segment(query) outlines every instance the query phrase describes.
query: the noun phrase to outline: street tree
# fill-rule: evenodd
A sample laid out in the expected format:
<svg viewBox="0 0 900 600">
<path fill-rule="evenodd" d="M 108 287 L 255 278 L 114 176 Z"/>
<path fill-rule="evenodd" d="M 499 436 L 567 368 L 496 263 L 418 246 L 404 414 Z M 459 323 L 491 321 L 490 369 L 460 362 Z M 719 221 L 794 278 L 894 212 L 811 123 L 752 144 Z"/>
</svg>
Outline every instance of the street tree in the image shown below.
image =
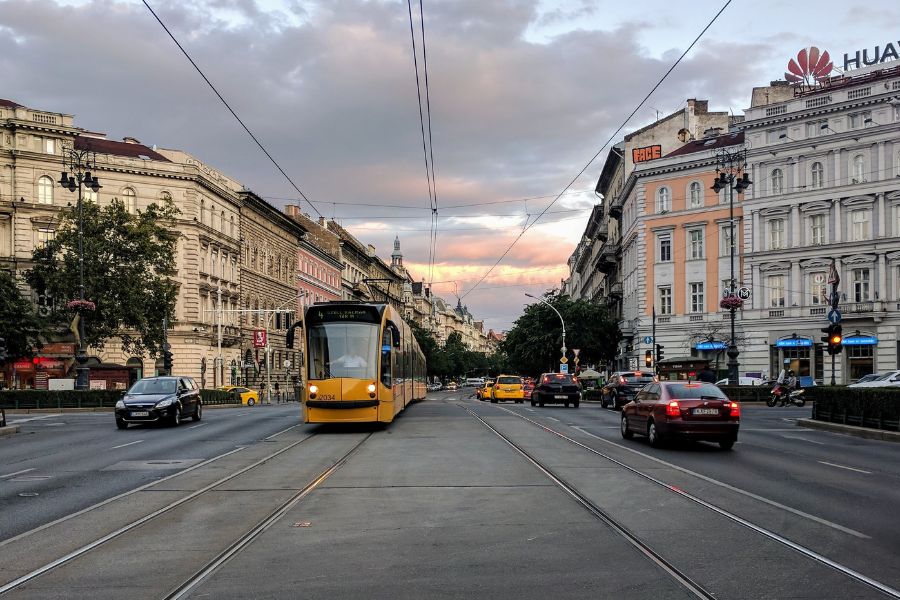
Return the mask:
<svg viewBox="0 0 900 600">
<path fill-rule="evenodd" d="M 84 304 L 79 302 L 79 221 L 77 207 L 61 210 L 55 238 L 33 252 L 34 266 L 25 276 L 29 284 L 37 292 L 53 299 L 51 317 L 57 325 L 67 325 L 77 316 L 84 320 L 85 342 L 99 349 L 112 337 L 120 339 L 124 352 L 132 354 L 158 354 L 164 341 L 163 318 L 173 319 L 178 287 L 174 280 L 177 234 L 174 221 L 179 212 L 171 201 L 148 206 L 146 210 L 130 213 L 121 201 L 114 199 L 110 205 L 102 207 L 91 201 L 83 202 Z"/>
<path fill-rule="evenodd" d="M 536 375 L 549 369 L 555 371 L 558 367 L 562 342 L 562 326 L 556 313 L 544 303 L 539 302 L 527 306 L 523 315 L 518 318 L 502 343 L 501 348 L 508 358 L 509 366 L 517 372 Z M 583 299 L 574 300 L 567 296 L 554 291 L 546 294 L 543 299 L 559 311 L 566 323 L 566 345 L 569 350 L 567 357 L 572 360 L 571 348 L 579 348 L 581 364 L 605 364 L 615 357 L 621 333 L 616 322 L 609 314 L 606 308 Z"/>
<path fill-rule="evenodd" d="M 41 336 L 43 331 L 42 320 L 36 315 L 33 304 L 23 296 L 14 275 L 4 270 L 0 270 L 0 338 L 4 339 L 6 352 L 9 359 L 32 356 L 41 344 Z"/>
</svg>

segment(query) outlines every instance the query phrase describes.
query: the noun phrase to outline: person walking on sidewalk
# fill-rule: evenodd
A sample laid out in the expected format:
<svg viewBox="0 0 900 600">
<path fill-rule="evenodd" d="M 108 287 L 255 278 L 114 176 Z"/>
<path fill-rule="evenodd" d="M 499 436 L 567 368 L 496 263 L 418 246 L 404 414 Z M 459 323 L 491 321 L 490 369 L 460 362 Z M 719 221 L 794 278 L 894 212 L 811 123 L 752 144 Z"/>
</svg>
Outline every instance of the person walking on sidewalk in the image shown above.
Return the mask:
<svg viewBox="0 0 900 600">
<path fill-rule="evenodd" d="M 274 384 L 274 391 L 276 400 L 276 404 L 281 402 L 281 398 L 280 387 L 278 382 L 277 380 Z"/>
</svg>

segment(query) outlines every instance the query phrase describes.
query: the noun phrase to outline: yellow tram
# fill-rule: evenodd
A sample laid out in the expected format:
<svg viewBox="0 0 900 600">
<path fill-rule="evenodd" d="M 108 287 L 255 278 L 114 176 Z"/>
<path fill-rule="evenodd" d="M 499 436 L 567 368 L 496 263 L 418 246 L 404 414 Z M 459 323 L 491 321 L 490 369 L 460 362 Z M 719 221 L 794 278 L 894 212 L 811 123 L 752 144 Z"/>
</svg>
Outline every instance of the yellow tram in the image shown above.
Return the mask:
<svg viewBox="0 0 900 600">
<path fill-rule="evenodd" d="M 306 423 L 352 422 L 389 422 L 409 404 L 426 397 L 426 365 L 424 356 L 410 328 L 394 308 L 386 304 L 334 301 L 314 304 L 307 308 L 304 318 L 304 328 L 306 352 L 306 383 L 303 394 L 303 418 Z"/>
</svg>

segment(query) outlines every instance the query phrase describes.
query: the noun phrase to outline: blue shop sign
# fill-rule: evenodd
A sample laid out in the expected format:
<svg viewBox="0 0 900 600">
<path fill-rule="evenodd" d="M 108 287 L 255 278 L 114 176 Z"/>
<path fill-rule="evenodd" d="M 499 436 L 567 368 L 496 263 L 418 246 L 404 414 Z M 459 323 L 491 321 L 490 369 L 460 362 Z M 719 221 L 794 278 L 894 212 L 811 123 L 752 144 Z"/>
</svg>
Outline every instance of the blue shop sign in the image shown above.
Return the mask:
<svg viewBox="0 0 900 600">
<path fill-rule="evenodd" d="M 803 338 L 787 338 L 776 341 L 776 346 L 781 348 L 804 347 L 810 347 L 814 345 L 811 339 Z"/>
<path fill-rule="evenodd" d="M 876 345 L 878 344 L 878 340 L 876 336 L 854 336 L 850 337 L 845 337 L 842 342 L 843 345 L 848 346 L 859 346 Z"/>
<path fill-rule="evenodd" d="M 701 342 L 696 344 L 695 349 L 701 351 L 722 350 L 727 348 L 727 343 L 720 341 L 707 341 L 705 342 Z"/>
</svg>

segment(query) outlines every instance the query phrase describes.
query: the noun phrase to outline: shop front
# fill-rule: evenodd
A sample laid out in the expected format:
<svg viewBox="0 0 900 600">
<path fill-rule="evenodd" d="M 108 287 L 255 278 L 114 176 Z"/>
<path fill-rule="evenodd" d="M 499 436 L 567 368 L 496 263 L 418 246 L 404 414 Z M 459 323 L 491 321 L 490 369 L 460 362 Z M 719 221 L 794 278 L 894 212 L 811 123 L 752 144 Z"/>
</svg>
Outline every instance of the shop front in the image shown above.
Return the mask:
<svg viewBox="0 0 900 600">
<path fill-rule="evenodd" d="M 781 371 L 787 359 L 787 367 L 792 370 L 799 377 L 813 377 L 817 383 L 822 383 L 824 374 L 824 345 L 814 343 L 811 338 L 794 333 L 788 336 L 783 336 L 770 346 L 770 375 L 775 378 Z"/>
<path fill-rule="evenodd" d="M 878 343 L 878 338 L 873 335 L 866 335 L 856 334 L 844 338 L 842 343 L 844 347 L 844 351 L 846 355 L 848 374 L 850 381 L 855 381 L 864 376 L 875 372 L 875 349 Z"/>
</svg>

